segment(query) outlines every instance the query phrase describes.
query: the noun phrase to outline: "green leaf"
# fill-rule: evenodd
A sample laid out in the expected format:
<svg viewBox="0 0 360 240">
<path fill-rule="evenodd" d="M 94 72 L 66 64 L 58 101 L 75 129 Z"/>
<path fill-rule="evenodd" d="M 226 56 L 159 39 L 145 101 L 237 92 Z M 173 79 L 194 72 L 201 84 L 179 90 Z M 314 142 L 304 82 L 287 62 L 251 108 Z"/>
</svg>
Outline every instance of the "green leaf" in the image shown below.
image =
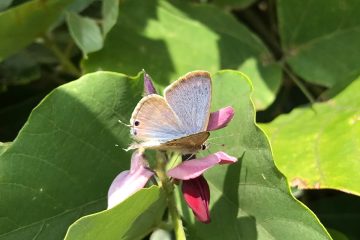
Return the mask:
<svg viewBox="0 0 360 240">
<path fill-rule="evenodd" d="M 103 31 L 103 36 L 106 36 L 116 23 L 118 17 L 119 7 L 119 1 L 117 0 L 103 0 L 102 3 L 102 9 L 103 25 L 102 23 Z"/>
<path fill-rule="evenodd" d="M 130 154 L 120 149 L 128 145 L 130 141 L 128 128 L 117 123 L 118 119 L 127 122 L 134 107 L 141 97 L 143 85 L 140 75 L 133 79 L 117 73 L 98 72 L 84 76 L 78 80 L 57 88 L 36 107 L 16 139 L 0 156 L 0 211 L 2 215 L 0 222 L 0 239 L 62 239 L 68 226 L 79 217 L 105 208 L 106 192 L 111 182 L 118 173 L 129 166 Z M 328 234 L 311 212 L 296 201 L 291 195 L 285 179 L 276 169 L 272 161 L 270 147 L 265 136 L 254 123 L 254 110 L 250 98 L 251 88 L 244 76 L 235 71 L 223 71 L 214 75 L 214 83 L 213 110 L 231 104 L 236 110 L 235 118 L 228 127 L 213 133 L 218 142 L 226 144 L 225 151 L 239 158 L 239 162 L 229 167 L 217 167 L 207 173 L 206 177 L 210 184 L 212 196 L 211 209 L 212 223 L 208 225 L 187 221 L 187 228 L 191 238 L 202 239 L 214 239 L 220 231 L 225 239 L 241 236 L 245 239 L 286 239 L 290 237 L 297 239 L 329 239 Z M 225 149 L 212 145 L 212 151 Z M 131 233 L 137 234 L 136 223 L 133 229 Z M 120 148 L 114 146 L 119 143 Z"/>
<path fill-rule="evenodd" d="M 268 140 L 265 135 L 257 126 L 254 121 L 255 111 L 250 97 L 252 90 L 247 78 L 238 72 L 227 70 L 213 74 L 213 92 L 212 111 L 228 105 L 235 107 L 235 116 L 231 123 L 225 128 L 212 132 L 209 140 L 211 152 L 224 151 L 229 154 L 238 157 L 238 162 L 229 166 L 218 166 L 206 172 L 205 176 L 209 184 L 211 193 L 210 212 L 212 218 L 210 225 L 192 221 L 184 209 L 183 213 L 188 224 L 187 228 L 189 232 L 190 239 L 218 239 L 221 232 L 221 239 L 331 239 L 314 214 L 292 197 L 285 178 L 276 168 L 273 162 L 271 150 Z M 225 148 L 219 145 L 225 143 Z"/>
<path fill-rule="evenodd" d="M 243 9 L 249 6 L 255 2 L 255 0 L 213 0 L 215 1 L 211 1 L 215 4 L 223 7 L 230 8 Z"/>
<path fill-rule="evenodd" d="M 13 8 L 11 8 L 6 11 L 0 13 L 0 61 L 22 49 L 32 42 L 35 38 L 39 37 L 46 32 L 49 27 L 55 22 L 60 15 L 62 10 L 73 0 L 54 0 L 50 1 L 38 0 L 33 0 Z"/>
<path fill-rule="evenodd" d="M 20 51 L 0 63 L 0 71 L 2 76 L 0 78 L 2 81 L 2 85 L 8 86 L 13 85 L 19 85 L 26 84 L 30 82 L 40 78 L 41 74 L 40 67 L 28 51 Z"/>
<path fill-rule="evenodd" d="M 280 67 L 276 64 L 270 52 L 260 40 L 242 24 L 229 14 L 225 13 L 214 6 L 189 4 L 184 2 L 175 1 L 151 0 L 146 1 L 136 0 L 122 2 L 117 23 L 108 35 L 102 50 L 90 55 L 88 59 L 83 61 L 83 69 L 87 72 L 95 71 L 99 69 L 124 72 L 128 74 L 134 74 L 144 68 L 152 77 L 158 88 L 162 89 L 172 81 L 187 72 L 199 69 L 203 69 L 212 72 L 225 68 L 240 69 L 252 79 L 255 87 L 254 99 L 257 109 L 264 109 L 273 101 L 280 84 L 281 74 Z"/>
<path fill-rule="evenodd" d="M 85 9 L 89 7 L 95 0 L 73 0 L 72 4 L 69 5 L 66 9 L 67 11 L 74 12 L 78 13 L 83 11 Z M 103 0 L 106 1 L 108 0 Z"/>
<path fill-rule="evenodd" d="M 66 20 L 69 28 L 70 33 L 75 42 L 82 51 L 86 59 L 88 53 L 96 51 L 102 48 L 103 44 L 103 38 L 100 29 L 95 20 L 87 17 L 83 17 L 75 13 L 68 12 L 66 16 Z"/>
<path fill-rule="evenodd" d="M 79 13 L 83 11 L 91 5 L 95 0 L 72 0 L 72 3 L 67 6 L 64 10 L 61 15 L 58 19 L 52 26 L 51 28 L 53 29 L 61 25 L 65 20 L 67 12 L 70 12 Z"/>
<path fill-rule="evenodd" d="M 141 96 L 143 89 L 142 77 L 130 78 L 121 74 L 105 72 L 98 72 L 84 76 L 78 80 L 59 87 L 49 95 L 34 109 L 26 123 L 14 141 L 0 154 L 0 239 L 63 239 L 69 225 L 82 216 L 105 208 L 107 191 L 112 181 L 119 172 L 129 168 L 130 153 L 121 150 L 130 144 L 129 132 L 128 128 L 118 123 L 119 119 L 124 122 L 128 122 L 132 111 Z"/>
<path fill-rule="evenodd" d="M 71 225 L 65 238 L 67 240 L 119 239 L 141 239 L 147 235 L 160 223 L 166 207 L 166 201 L 165 196 L 159 187 L 154 186 L 149 189 L 144 189 L 139 191 L 114 208 L 88 216 L 83 217 Z"/>
<path fill-rule="evenodd" d="M 341 91 L 344 84 L 348 84 L 360 74 L 360 52 L 355 50 L 360 48 L 360 19 L 358 16 L 360 12 L 360 2 L 357 0 L 346 0 L 342 1 L 334 0 L 306 0 L 302 1 L 294 0 L 281 0 L 277 3 L 281 38 L 285 59 L 291 67 L 296 73 L 307 81 L 329 87 L 334 87 Z"/>
<path fill-rule="evenodd" d="M 2 152 L 3 152 L 9 147 L 11 143 L 6 143 L 0 142 L 0 154 L 2 154 Z"/>
<path fill-rule="evenodd" d="M 0 2 L 0 11 L 2 11 L 7 8 L 12 4 L 13 0 L 3 0 L 1 1 Z"/>
<path fill-rule="evenodd" d="M 318 103 L 311 107 L 294 109 L 290 114 L 282 115 L 277 118 L 271 123 L 262 125 L 270 137 L 277 165 L 281 171 L 285 174 L 290 182 L 302 188 L 329 188 L 336 189 L 360 195 L 360 177 L 358 169 L 360 169 L 360 160 L 359 156 L 360 142 L 359 138 L 360 134 L 360 100 L 358 96 L 360 89 L 360 78 L 358 78 L 335 98 L 323 103 Z"/>
</svg>

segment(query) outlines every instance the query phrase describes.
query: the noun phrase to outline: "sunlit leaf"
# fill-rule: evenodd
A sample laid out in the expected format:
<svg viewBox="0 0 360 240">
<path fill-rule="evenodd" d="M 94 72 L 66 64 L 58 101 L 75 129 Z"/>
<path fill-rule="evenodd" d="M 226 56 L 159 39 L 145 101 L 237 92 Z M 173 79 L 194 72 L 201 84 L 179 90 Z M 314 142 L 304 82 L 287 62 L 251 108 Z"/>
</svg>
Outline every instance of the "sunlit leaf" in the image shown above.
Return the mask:
<svg viewBox="0 0 360 240">
<path fill-rule="evenodd" d="M 360 103 L 359 93 L 360 89 L 360 78 L 358 78 L 342 92 L 334 98 L 324 103 L 318 103 L 311 107 L 298 108 L 288 114 L 280 116 L 270 123 L 263 125 L 264 128 L 269 135 L 273 147 L 275 159 L 278 167 L 285 175 L 292 184 L 297 185 L 301 188 L 332 188 L 360 195 L 360 157 L 359 153 L 360 145 Z"/>
</svg>

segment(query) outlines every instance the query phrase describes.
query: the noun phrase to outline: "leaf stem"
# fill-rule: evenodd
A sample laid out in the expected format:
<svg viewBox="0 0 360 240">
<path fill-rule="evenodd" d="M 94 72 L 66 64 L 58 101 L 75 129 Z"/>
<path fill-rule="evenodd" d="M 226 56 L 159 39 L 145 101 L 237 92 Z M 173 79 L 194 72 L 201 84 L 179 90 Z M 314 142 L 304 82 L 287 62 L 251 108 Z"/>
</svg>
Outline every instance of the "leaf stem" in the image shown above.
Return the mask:
<svg viewBox="0 0 360 240">
<path fill-rule="evenodd" d="M 163 152 L 159 158 L 158 157 L 157 165 L 157 169 L 156 171 L 159 178 L 161 182 L 161 185 L 164 190 L 166 195 L 169 213 L 171 218 L 174 229 L 175 235 L 177 240 L 186 240 L 186 237 L 181 218 L 179 213 L 178 212 L 176 204 L 176 200 L 174 192 L 174 186 L 169 179 L 166 174 L 166 164 L 168 161 L 166 153 Z"/>
<path fill-rule="evenodd" d="M 50 37 L 46 35 L 43 35 L 44 45 L 52 51 L 55 56 L 56 56 L 63 67 L 63 70 L 68 73 L 76 77 L 80 77 L 81 75 L 81 73 L 76 67 L 69 59 L 60 49 L 54 40 Z"/>
<path fill-rule="evenodd" d="M 314 104 L 316 101 L 315 99 L 310 92 L 306 87 L 292 72 L 284 63 L 283 65 L 283 69 L 285 72 L 290 78 L 299 88 L 306 97 L 312 103 L 310 104 Z"/>
</svg>

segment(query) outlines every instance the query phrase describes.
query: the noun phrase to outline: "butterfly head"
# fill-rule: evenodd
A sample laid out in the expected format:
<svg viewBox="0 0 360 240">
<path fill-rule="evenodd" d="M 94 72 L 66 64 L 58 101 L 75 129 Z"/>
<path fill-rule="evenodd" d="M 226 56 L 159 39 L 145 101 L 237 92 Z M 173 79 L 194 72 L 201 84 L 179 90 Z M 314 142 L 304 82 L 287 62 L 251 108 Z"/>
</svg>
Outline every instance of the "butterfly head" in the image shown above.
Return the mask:
<svg viewBox="0 0 360 240">
<path fill-rule="evenodd" d="M 140 121 L 136 120 L 132 125 L 130 125 L 131 130 L 130 131 L 131 135 L 135 137 L 136 136 L 138 132 L 136 128 L 137 127 L 140 125 Z"/>
<path fill-rule="evenodd" d="M 208 149 L 209 145 L 209 143 L 205 142 L 202 144 L 201 145 L 201 150 L 205 150 Z"/>
</svg>

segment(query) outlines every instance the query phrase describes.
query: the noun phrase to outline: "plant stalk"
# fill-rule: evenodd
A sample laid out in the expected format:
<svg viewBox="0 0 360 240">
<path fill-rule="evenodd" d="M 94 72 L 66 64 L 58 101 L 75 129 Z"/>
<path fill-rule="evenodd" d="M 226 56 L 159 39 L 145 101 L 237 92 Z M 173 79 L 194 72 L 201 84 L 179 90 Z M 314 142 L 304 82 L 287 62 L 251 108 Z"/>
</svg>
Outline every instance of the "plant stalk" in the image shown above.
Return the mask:
<svg viewBox="0 0 360 240">
<path fill-rule="evenodd" d="M 156 171 L 160 181 L 161 181 L 161 185 L 164 190 L 167 200 L 169 214 L 171 218 L 174 229 L 175 235 L 177 240 L 186 240 L 186 237 L 181 218 L 176 205 L 176 200 L 174 192 L 174 186 L 166 174 L 166 164 L 168 159 L 167 158 L 166 153 L 162 153 L 157 162 L 157 169 Z"/>
<path fill-rule="evenodd" d="M 81 73 L 76 67 L 69 59 L 59 48 L 56 43 L 52 40 L 52 38 L 46 35 L 43 36 L 44 44 L 44 45 L 52 51 L 55 56 L 56 56 L 63 67 L 64 71 L 76 77 L 80 77 L 81 75 Z"/>
</svg>

